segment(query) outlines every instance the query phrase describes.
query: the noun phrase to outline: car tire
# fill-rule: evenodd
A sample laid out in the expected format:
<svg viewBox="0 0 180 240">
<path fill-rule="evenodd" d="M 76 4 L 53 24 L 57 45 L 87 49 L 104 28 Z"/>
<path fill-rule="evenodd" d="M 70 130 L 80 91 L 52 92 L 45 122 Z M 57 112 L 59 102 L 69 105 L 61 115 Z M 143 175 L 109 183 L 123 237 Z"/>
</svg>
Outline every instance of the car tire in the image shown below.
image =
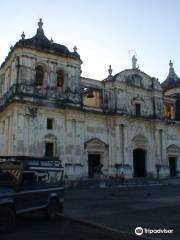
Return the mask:
<svg viewBox="0 0 180 240">
<path fill-rule="evenodd" d="M 49 220 L 53 220 L 57 218 L 58 216 L 58 214 L 60 210 L 58 200 L 54 199 L 51 199 L 48 205 L 46 210 L 46 214 Z"/>
<path fill-rule="evenodd" d="M 11 207 L 7 206 L 3 206 L 1 207 L 0 208 L 0 233 L 3 233 L 11 231 L 14 227 L 16 222 L 16 216 L 14 211 Z"/>
</svg>

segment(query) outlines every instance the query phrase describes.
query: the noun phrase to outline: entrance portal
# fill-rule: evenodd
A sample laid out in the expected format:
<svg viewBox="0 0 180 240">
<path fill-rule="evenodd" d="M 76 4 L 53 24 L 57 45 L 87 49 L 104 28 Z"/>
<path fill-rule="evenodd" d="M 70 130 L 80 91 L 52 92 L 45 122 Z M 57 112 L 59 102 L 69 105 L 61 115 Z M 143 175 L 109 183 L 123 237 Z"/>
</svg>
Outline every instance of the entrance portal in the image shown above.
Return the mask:
<svg viewBox="0 0 180 240">
<path fill-rule="evenodd" d="M 142 149 L 135 149 L 133 152 L 133 159 L 134 173 L 134 177 L 146 177 L 146 163 L 145 159 L 146 155 L 146 151 Z"/>
<path fill-rule="evenodd" d="M 54 143 L 50 142 L 46 142 L 45 145 L 45 156 L 48 157 L 53 157 L 54 155 Z"/>
<path fill-rule="evenodd" d="M 177 171 L 176 166 L 177 168 L 176 163 L 176 157 L 169 157 L 169 162 L 170 176 L 174 177 L 175 175 L 176 177 Z"/>
<path fill-rule="evenodd" d="M 98 172 L 100 168 L 100 154 L 88 154 L 88 176 L 91 178 L 93 178 L 96 173 L 98 173 Z"/>
</svg>

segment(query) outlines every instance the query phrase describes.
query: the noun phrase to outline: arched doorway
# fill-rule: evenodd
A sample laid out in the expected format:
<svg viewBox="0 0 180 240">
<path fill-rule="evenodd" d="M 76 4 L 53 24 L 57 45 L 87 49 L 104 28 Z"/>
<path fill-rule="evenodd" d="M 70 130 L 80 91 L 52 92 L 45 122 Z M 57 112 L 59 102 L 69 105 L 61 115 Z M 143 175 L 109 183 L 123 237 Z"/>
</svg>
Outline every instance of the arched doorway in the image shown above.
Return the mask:
<svg viewBox="0 0 180 240">
<path fill-rule="evenodd" d="M 133 163 L 134 173 L 134 177 L 146 177 L 146 151 L 144 149 L 138 148 L 139 149 L 134 149 L 133 152 Z"/>
<path fill-rule="evenodd" d="M 56 150 L 57 137 L 55 135 L 51 134 L 48 134 L 44 137 L 45 143 L 44 155 L 47 157 L 54 157 L 56 156 L 57 148 Z"/>
<path fill-rule="evenodd" d="M 177 174 L 177 161 L 176 157 L 172 156 L 173 157 L 169 157 L 169 169 L 170 175 L 171 177 L 175 177 Z"/>
<path fill-rule="evenodd" d="M 177 146 L 173 144 L 171 145 L 167 148 L 168 159 L 169 165 L 169 174 L 172 178 L 173 177 L 177 176 L 178 170 L 178 156 L 180 152 L 180 148 Z"/>
<path fill-rule="evenodd" d="M 106 158 L 108 150 L 108 145 L 104 142 L 101 140 L 96 138 L 92 138 L 84 143 L 85 151 L 86 149 L 87 159 L 87 175 L 89 178 L 93 178 L 96 176 L 101 174 L 102 170 L 106 168 L 107 166 L 107 160 Z"/>
<path fill-rule="evenodd" d="M 101 155 L 100 153 L 96 153 L 94 154 L 88 154 L 88 176 L 89 178 L 93 178 L 95 175 L 96 174 L 100 171 L 101 165 Z"/>
</svg>

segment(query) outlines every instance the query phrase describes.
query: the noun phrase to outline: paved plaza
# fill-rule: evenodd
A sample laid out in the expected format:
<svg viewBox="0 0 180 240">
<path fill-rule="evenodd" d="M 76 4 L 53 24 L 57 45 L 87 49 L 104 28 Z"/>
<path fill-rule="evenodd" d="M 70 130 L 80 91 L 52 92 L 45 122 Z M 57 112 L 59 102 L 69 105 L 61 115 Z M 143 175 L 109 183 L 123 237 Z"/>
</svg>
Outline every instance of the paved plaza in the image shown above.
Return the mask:
<svg viewBox="0 0 180 240">
<path fill-rule="evenodd" d="M 142 235 L 146 237 L 168 239 L 166 240 L 175 239 L 180 239 L 180 184 L 173 184 L 176 183 L 172 181 L 168 184 L 150 186 L 124 187 L 116 188 L 94 189 L 68 190 L 66 193 L 65 210 L 65 214 L 90 221 L 95 223 L 100 224 L 114 228 L 124 232 L 134 233 L 135 228 L 139 226 L 143 228 L 152 229 L 168 229 L 173 230 L 173 234 L 148 234 Z"/>
<path fill-rule="evenodd" d="M 65 193 L 65 208 L 64 215 L 59 217 L 56 221 L 52 222 L 47 221 L 41 212 L 33 214 L 29 214 L 22 217 L 18 218 L 17 226 L 15 230 L 11 233 L 1 236 L 1 240 L 19 240 L 23 239 L 30 240 L 48 240 L 50 239 L 57 240 L 61 239 L 66 240 L 127 240 L 149 239 L 180 240 L 180 186 L 177 181 L 172 181 L 166 184 L 149 185 L 141 186 L 143 185 L 132 186 L 132 185 L 113 188 L 67 189 Z M 173 230 L 173 233 L 159 234 L 143 234 L 141 239 L 134 234 L 135 227 L 141 227 L 147 231 L 154 230 Z"/>
</svg>

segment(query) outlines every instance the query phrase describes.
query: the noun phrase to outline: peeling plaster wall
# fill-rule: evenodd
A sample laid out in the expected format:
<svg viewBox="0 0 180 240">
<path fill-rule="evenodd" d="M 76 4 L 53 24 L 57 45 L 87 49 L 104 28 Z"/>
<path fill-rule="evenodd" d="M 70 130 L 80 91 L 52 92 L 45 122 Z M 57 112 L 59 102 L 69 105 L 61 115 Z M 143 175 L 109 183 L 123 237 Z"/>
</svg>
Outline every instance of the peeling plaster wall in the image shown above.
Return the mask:
<svg viewBox="0 0 180 240">
<path fill-rule="evenodd" d="M 167 149 L 169 146 L 174 145 L 180 148 L 180 126 L 174 125 L 168 125 L 158 121 L 150 121 L 139 119 L 130 119 L 126 117 L 118 117 L 106 116 L 72 110 L 66 110 L 43 107 L 39 107 L 37 113 L 37 117 L 32 117 L 27 115 L 27 106 L 17 104 L 8 108 L 6 112 L 0 117 L 1 121 L 1 133 L 0 140 L 5 139 L 5 144 L 3 150 L 1 147 L 1 154 L 6 154 L 10 155 L 14 154 L 23 155 L 44 156 L 45 146 L 45 138 L 52 135 L 56 140 L 56 154 L 62 161 L 66 169 L 66 174 L 71 178 L 87 177 L 88 171 L 88 152 L 90 148 L 92 152 L 97 152 L 101 153 L 101 159 L 103 166 L 103 171 L 107 174 L 113 176 L 117 174 L 116 164 L 124 164 L 129 165 L 131 169 L 127 170 L 127 177 L 133 177 L 133 151 L 136 147 L 145 149 L 147 153 L 146 160 L 147 175 L 156 176 L 156 164 L 160 163 L 165 165 L 169 165 Z M 54 130 L 48 130 L 46 126 L 46 122 L 49 117 L 54 119 Z M 177 166 L 177 170 L 180 171 L 179 153 L 176 153 L 178 159 Z M 85 148 L 85 142 L 92 140 L 92 146 L 88 145 Z M 93 145 L 93 141 L 100 141 L 105 143 L 109 147 L 97 142 Z M 162 141 L 160 141 L 160 129 L 162 132 Z M 122 125 L 123 127 L 123 147 L 122 144 Z M 161 148 L 160 144 L 162 144 L 162 154 Z"/>
<path fill-rule="evenodd" d="M 94 104 L 90 109 L 86 106 L 82 106 L 82 110 L 78 110 L 79 106 L 75 104 L 66 108 L 61 108 L 53 103 L 51 98 L 45 100 L 46 104 L 38 98 L 32 97 L 28 99 L 24 97 L 23 101 L 28 101 L 24 104 L 16 103 L 10 103 L 0 114 L 0 155 L 22 155 L 45 156 L 45 143 L 49 141 L 54 143 L 54 154 L 61 159 L 65 167 L 65 174 L 70 178 L 79 178 L 88 176 L 88 154 L 100 154 L 100 158 L 103 165 L 102 169 L 105 175 L 114 176 L 123 171 L 127 177 L 133 177 L 133 150 L 137 148 L 145 149 L 146 153 L 146 166 L 147 176 L 157 176 L 157 164 L 164 166 L 159 173 L 163 176 L 169 176 L 169 156 L 175 156 L 177 159 L 177 170 L 179 176 L 180 166 L 180 126 L 178 122 L 174 123 L 158 119 L 164 117 L 164 101 L 161 87 L 157 79 L 151 77 L 137 69 L 133 69 L 125 70 L 114 76 L 113 81 L 98 81 L 86 78 L 81 78 L 81 61 L 39 52 L 32 49 L 16 49 L 11 55 L 9 59 L 6 63 L 0 70 L 0 97 L 7 93 L 13 84 L 17 83 L 21 83 L 34 86 L 36 73 L 35 70 L 37 65 L 43 65 L 45 72 L 45 76 L 43 84 L 43 90 L 50 88 L 53 92 L 57 84 L 57 77 L 56 72 L 63 69 L 65 72 L 64 87 L 77 92 L 82 88 L 86 88 L 91 87 L 102 92 L 102 108 L 98 108 L 98 104 Z M 142 118 L 133 117 L 135 116 L 135 103 L 140 103 Z M 53 130 L 47 130 L 47 118 L 51 118 L 55 121 Z M 34 116 L 30 115 L 29 108 L 37 107 L 37 114 Z M 108 114 L 103 114 L 104 109 L 109 110 Z M 151 118 L 153 115 L 157 115 L 156 121 Z M 123 113 L 122 115 L 115 115 L 114 112 Z M 165 101 L 170 101 L 167 96 Z M 37 104 L 33 106 L 33 101 Z M 40 106 L 43 102 L 44 107 Z"/>
</svg>

